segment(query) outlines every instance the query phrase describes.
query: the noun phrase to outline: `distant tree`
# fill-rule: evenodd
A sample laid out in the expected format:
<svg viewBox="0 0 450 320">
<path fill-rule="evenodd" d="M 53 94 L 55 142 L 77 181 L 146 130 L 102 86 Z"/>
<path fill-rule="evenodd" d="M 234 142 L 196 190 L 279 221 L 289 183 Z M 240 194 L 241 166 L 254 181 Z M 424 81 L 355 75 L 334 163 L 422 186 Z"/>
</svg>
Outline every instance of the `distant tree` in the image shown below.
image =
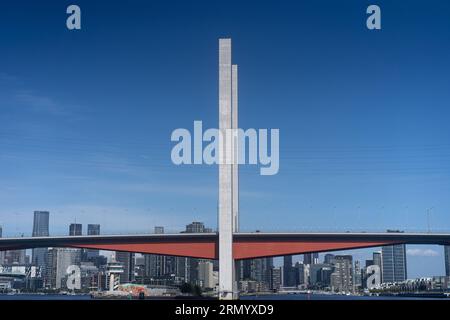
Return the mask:
<svg viewBox="0 0 450 320">
<path fill-rule="evenodd" d="M 180 288 L 181 293 L 192 293 L 192 291 L 193 289 L 191 284 L 186 282 L 182 284 Z"/>
<path fill-rule="evenodd" d="M 193 286 L 192 290 L 192 294 L 195 296 L 200 296 L 202 295 L 202 291 L 200 287 L 198 285 L 194 285 L 196 286 Z"/>
</svg>

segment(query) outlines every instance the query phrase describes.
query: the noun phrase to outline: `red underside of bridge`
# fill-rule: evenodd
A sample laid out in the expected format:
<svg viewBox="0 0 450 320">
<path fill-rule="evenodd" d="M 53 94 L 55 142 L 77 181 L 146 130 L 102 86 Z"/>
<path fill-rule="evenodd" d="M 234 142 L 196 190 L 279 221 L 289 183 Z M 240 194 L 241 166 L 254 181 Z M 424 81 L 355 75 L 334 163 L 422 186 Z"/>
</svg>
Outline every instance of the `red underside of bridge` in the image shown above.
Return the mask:
<svg viewBox="0 0 450 320">
<path fill-rule="evenodd" d="M 394 242 L 332 242 L 302 241 L 237 241 L 233 243 L 233 256 L 235 260 L 244 259 L 275 256 L 291 255 L 312 252 L 319 252 L 339 250 L 382 246 L 396 243 Z M 160 243 L 146 243 L 86 245 L 70 245 L 73 247 L 78 247 L 105 250 L 134 252 L 165 255 L 181 256 L 210 259 L 218 259 L 218 246 L 216 242 L 181 242 L 171 243 L 164 242 Z"/>
</svg>

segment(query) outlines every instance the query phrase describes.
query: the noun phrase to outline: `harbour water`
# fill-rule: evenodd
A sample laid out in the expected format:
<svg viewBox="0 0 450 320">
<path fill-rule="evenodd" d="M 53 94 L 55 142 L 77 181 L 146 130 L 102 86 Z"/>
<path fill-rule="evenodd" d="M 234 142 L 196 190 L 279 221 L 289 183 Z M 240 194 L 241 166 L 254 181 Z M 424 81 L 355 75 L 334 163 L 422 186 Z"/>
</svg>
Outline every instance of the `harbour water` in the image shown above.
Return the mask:
<svg viewBox="0 0 450 320">
<path fill-rule="evenodd" d="M 240 299 L 242 300 L 343 300 L 341 301 L 348 300 L 346 301 L 353 300 L 441 300 L 447 298 L 439 297 L 420 297 L 388 296 L 362 296 L 346 295 L 324 294 L 276 294 L 272 295 L 245 296 Z"/>
<path fill-rule="evenodd" d="M 319 294 L 274 294 L 272 295 L 265 295 L 243 296 L 239 299 L 244 300 L 348 300 L 421 300 L 449 300 L 448 298 L 436 297 L 410 297 L 388 296 L 353 296 L 341 295 Z M 28 294 L 0 294 L 0 300 L 54 300 L 94 300 L 90 295 L 70 295 L 54 294 L 50 295 Z"/>
<path fill-rule="evenodd" d="M 39 294 L 0 294 L 0 301 L 3 300 L 90 300 L 92 299 L 90 295 L 74 295 L 52 294 L 45 295 Z"/>
</svg>

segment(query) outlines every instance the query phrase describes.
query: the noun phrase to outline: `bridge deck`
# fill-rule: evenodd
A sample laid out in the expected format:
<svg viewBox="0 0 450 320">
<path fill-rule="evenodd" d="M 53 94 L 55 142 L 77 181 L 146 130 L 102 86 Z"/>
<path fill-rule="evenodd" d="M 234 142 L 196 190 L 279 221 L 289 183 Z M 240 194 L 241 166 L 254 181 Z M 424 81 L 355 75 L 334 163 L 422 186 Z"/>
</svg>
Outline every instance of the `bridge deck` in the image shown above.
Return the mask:
<svg viewBox="0 0 450 320">
<path fill-rule="evenodd" d="M 256 232 L 252 233 L 234 233 L 233 238 L 233 259 L 241 259 L 307 253 L 381 246 L 395 244 L 425 244 L 450 245 L 450 233 L 355 233 L 346 232 L 342 233 L 273 233 Z M 214 259 L 218 258 L 218 233 L 179 233 L 177 234 L 155 234 L 121 235 L 70 236 L 52 237 L 34 237 L 0 238 L 0 250 L 12 250 L 42 247 L 65 247 L 88 248 L 104 250 L 125 251 L 156 254 Z"/>
</svg>

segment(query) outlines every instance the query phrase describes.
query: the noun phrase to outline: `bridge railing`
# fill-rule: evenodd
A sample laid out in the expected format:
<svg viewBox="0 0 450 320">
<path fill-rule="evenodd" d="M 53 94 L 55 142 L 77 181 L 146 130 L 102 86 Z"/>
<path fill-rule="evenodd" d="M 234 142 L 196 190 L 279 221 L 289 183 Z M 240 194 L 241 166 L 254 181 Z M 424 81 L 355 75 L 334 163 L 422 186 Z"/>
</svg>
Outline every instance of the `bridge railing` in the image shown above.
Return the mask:
<svg viewBox="0 0 450 320">
<path fill-rule="evenodd" d="M 271 229 L 263 228 L 260 229 L 256 228 L 240 228 L 239 233 L 255 233 L 259 232 L 270 233 L 384 233 L 390 231 L 397 231 L 407 233 L 419 233 L 423 234 L 432 233 L 450 233 L 450 229 L 435 229 L 429 230 L 422 228 L 406 228 L 402 229 L 396 228 L 388 228 L 384 229 L 376 228 L 328 228 L 306 227 L 302 227 L 300 228 L 269 228 Z M 125 231 L 113 230 L 107 230 L 99 234 L 104 236 L 113 235 L 136 235 L 159 234 L 149 230 L 129 230 Z M 31 233 L 13 233 L 4 233 L 2 238 L 11 238 L 32 237 Z M 173 228 L 174 229 L 165 229 L 163 234 L 172 234 L 185 233 L 186 230 Z M 68 236 L 68 233 L 60 232 L 52 232 L 49 236 L 56 237 L 64 237 Z M 217 232 L 217 230 L 213 228 L 212 232 Z M 88 235 L 85 231 L 82 235 Z"/>
</svg>

